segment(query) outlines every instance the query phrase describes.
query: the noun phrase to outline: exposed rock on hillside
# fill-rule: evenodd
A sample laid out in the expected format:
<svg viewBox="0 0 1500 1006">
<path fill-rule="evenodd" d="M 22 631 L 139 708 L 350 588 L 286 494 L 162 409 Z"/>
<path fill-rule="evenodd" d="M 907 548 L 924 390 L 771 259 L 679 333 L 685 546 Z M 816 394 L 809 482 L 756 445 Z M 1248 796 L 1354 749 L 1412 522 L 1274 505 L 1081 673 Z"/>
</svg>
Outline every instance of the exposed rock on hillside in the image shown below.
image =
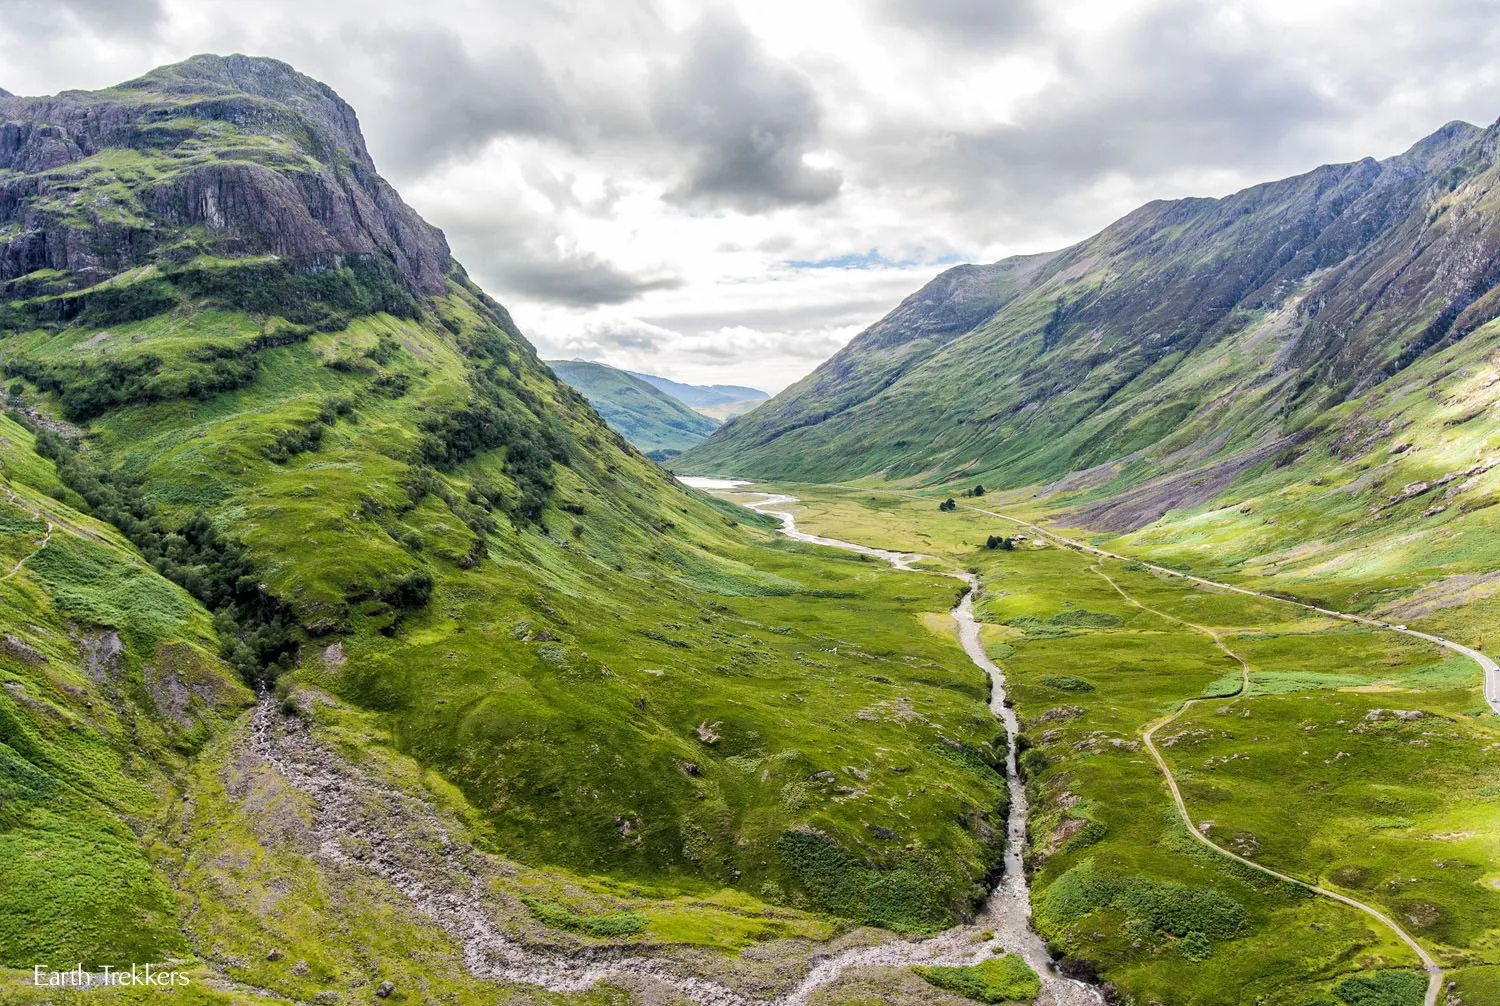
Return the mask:
<svg viewBox="0 0 1500 1006">
<path fill-rule="evenodd" d="M 450 259 L 442 232 L 422 221 L 375 171 L 352 109 L 326 86 L 277 61 L 239 56 L 200 56 L 106 91 L 27 99 L 0 95 L 0 282 L 46 269 L 63 272 L 52 284 L 54 290 L 81 289 L 138 265 L 169 267 L 201 255 L 274 255 L 300 270 L 327 268 L 347 256 L 379 256 L 389 261 L 412 294 L 440 294 Z"/>
</svg>

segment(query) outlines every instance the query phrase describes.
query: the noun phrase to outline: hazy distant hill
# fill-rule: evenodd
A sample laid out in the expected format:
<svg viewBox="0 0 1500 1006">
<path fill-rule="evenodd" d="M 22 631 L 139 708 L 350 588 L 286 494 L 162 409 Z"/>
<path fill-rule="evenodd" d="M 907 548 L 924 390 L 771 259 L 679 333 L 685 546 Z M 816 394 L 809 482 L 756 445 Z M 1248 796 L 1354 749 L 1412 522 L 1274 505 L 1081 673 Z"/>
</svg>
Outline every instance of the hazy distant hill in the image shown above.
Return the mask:
<svg viewBox="0 0 1500 1006">
<path fill-rule="evenodd" d="M 549 361 L 549 365 L 560 378 L 584 395 L 606 421 L 641 451 L 649 453 L 682 450 L 703 440 L 718 426 L 717 422 L 694 410 L 633 374 L 599 363 L 575 360 L 571 361 Z"/>
<path fill-rule="evenodd" d="M 765 392 L 750 387 L 726 385 L 699 386 L 680 383 L 658 376 L 634 372 L 627 373 L 655 387 L 702 414 L 722 421 L 749 411 L 770 397 Z"/>
</svg>

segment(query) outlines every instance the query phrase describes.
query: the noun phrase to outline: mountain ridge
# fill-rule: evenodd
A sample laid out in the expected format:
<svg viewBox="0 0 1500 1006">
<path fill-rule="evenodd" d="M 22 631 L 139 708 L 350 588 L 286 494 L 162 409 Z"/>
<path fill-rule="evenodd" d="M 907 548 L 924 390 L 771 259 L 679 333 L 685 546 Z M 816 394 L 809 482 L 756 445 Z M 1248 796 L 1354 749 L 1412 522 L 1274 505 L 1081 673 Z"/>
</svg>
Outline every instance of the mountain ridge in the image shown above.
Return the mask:
<svg viewBox="0 0 1500 1006">
<path fill-rule="evenodd" d="M 603 417 L 635 447 L 653 457 L 664 452 L 677 452 L 706 438 L 719 424 L 632 373 L 591 361 L 546 361 L 559 377 L 584 395 Z"/>
<path fill-rule="evenodd" d="M 856 414 L 888 404 L 908 387 L 931 391 L 947 362 L 962 354 L 1004 352 L 1025 369 L 1013 375 L 1038 389 L 1032 394 L 997 395 L 966 380 L 994 406 L 964 409 L 961 433 L 943 431 L 939 445 L 1002 435 L 1007 421 L 1063 390 L 1080 400 L 1066 415 L 1042 411 L 1074 426 L 1097 414 L 1120 391 L 1167 355 L 1186 357 L 1244 324 L 1233 312 L 1264 312 L 1295 297 L 1317 306 L 1298 313 L 1284 362 L 1305 376 L 1289 403 L 1292 414 L 1310 405 L 1323 409 L 1369 387 L 1430 347 L 1493 316 L 1496 306 L 1477 294 L 1494 288 L 1492 236 L 1462 230 L 1438 235 L 1447 242 L 1394 265 L 1361 242 L 1367 234 L 1392 234 L 1387 244 L 1400 245 L 1426 216 L 1416 205 L 1478 170 L 1477 160 L 1493 153 L 1494 131 L 1453 122 L 1393 158 L 1329 165 L 1277 182 L 1263 183 L 1222 198 L 1149 202 L 1086 240 L 1061 251 L 948 270 L 755 415 L 729 424 L 680 463 L 691 466 L 743 460 L 743 474 L 806 475 L 820 467 L 838 478 L 884 471 L 906 478 L 936 457 L 874 450 L 866 462 L 803 464 L 800 471 L 770 459 L 767 446 L 796 431 L 825 424 L 813 456 L 824 458 L 846 445 Z M 1356 292 L 1374 285 L 1384 297 L 1403 290 L 1435 327 L 1413 333 L 1394 353 L 1383 343 L 1386 329 L 1370 322 L 1373 310 Z M 1057 479 L 1071 469 L 1060 457 L 1034 475 Z M 1355 365 L 1376 354 L 1383 356 L 1376 368 Z M 865 429 L 886 430 L 890 423 L 857 422 Z M 1006 272 L 1018 276 L 1013 285 L 998 281 Z M 782 457 L 801 457 L 802 442 Z M 936 341 L 925 338 L 929 325 L 939 332 Z M 1257 231 L 1254 220 L 1278 221 Z M 1280 363 L 1262 376 L 1274 380 Z M 1437 261 L 1483 264 L 1442 266 Z M 1079 342 L 1094 339 L 1097 352 Z M 965 280 L 983 287 L 971 293 Z"/>
</svg>

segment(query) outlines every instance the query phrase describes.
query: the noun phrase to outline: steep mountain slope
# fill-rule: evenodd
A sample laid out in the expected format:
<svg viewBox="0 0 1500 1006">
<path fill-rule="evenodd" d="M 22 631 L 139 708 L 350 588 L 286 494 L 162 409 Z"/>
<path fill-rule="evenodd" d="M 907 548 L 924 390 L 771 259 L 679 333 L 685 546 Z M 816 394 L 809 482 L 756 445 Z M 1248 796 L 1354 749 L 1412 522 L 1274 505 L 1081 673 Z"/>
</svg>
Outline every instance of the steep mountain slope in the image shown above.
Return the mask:
<svg viewBox="0 0 1500 1006">
<path fill-rule="evenodd" d="M 679 451 L 706 438 L 718 424 L 643 380 L 629 373 L 602 364 L 576 361 L 549 361 L 549 365 L 559 378 L 581 393 L 609 424 L 638 449 L 649 454 L 653 452 Z"/>
<path fill-rule="evenodd" d="M 750 387 L 727 385 L 712 385 L 704 386 L 684 384 L 654 375 L 632 372 L 627 372 L 704 415 L 715 419 L 722 420 L 744 413 L 771 397 L 764 392 Z"/>
<path fill-rule="evenodd" d="M 629 446 L 543 365 L 502 308 L 470 282 L 443 242 L 375 173 L 352 111 L 330 89 L 271 59 L 202 56 L 102 92 L 0 99 L 0 353 L 6 380 L 4 558 L 0 659 L 0 841 L 38 862 L 107 830 L 124 851 L 95 873 L 102 888 L 128 874 L 138 914 L 107 929 L 54 930 L 45 884 L 0 884 L 0 966 L 100 964 L 194 954 L 221 975 L 304 1000 L 366 999 L 372 959 L 454 1001 L 476 1001 L 469 936 L 434 906 L 464 890 L 464 924 L 539 943 L 740 946 L 832 931 L 804 908 L 908 930 L 932 929 L 971 909 L 998 861 L 1004 800 L 982 677 L 918 613 L 947 610 L 951 588 L 786 543 L 740 511 L 686 490 Z M 252 720 L 231 669 L 266 694 Z M 483 860 L 445 874 L 443 864 L 470 840 Z M 117 893 L 77 916 L 116 918 Z M 79 827 L 46 817 L 76 801 Z M 942 783 L 912 788 L 908 771 Z"/>
<path fill-rule="evenodd" d="M 1051 477 L 1153 447 L 1195 416 L 1239 446 L 1264 436 L 1283 437 L 1304 429 L 1322 409 L 1367 390 L 1440 344 L 1461 339 L 1493 315 L 1497 254 L 1484 211 L 1496 197 L 1495 132 L 1455 122 L 1394 159 L 1330 166 L 1223 198 L 1150 203 L 1086 241 L 1059 253 L 949 270 L 752 418 L 730 424 L 690 458 L 698 468 L 736 466 L 750 474 L 849 476 L 882 472 L 899 477 L 966 467 L 993 469 L 1011 484 Z"/>
<path fill-rule="evenodd" d="M 0 422 L 0 685 L 0 860 L 6 864 L 0 890 L 0 962 L 14 963 L 121 955 L 133 960 L 161 960 L 189 949 L 177 924 L 170 880 L 133 831 L 178 794 L 175 778 L 189 758 L 250 701 L 250 694 L 220 658 L 211 616 L 182 589 L 163 578 L 114 529 L 77 511 L 51 462 L 37 454 L 34 434 L 9 419 Z"/>
<path fill-rule="evenodd" d="M 1390 536 L 1424 511 L 1384 510 L 1406 485 L 1449 478 L 1466 487 L 1453 511 L 1481 509 L 1494 487 L 1478 477 L 1489 464 L 1495 315 L 1500 311 L 1500 230 L 1493 225 L 1500 196 L 1499 131 L 1453 123 L 1390 160 L 1334 165 L 1225 197 L 1149 203 L 1090 239 L 1058 253 L 948 271 L 768 406 L 728 424 L 675 463 L 684 471 L 829 481 L 871 476 L 926 485 L 964 476 L 1005 488 L 1032 486 L 1058 517 L 1100 529 L 1128 531 L 1194 508 L 1218 512 L 1250 503 L 1262 527 L 1256 499 L 1300 480 L 1330 481 L 1318 534 Z M 1291 549 L 1295 532 L 1285 523 L 1274 537 Z"/>
</svg>

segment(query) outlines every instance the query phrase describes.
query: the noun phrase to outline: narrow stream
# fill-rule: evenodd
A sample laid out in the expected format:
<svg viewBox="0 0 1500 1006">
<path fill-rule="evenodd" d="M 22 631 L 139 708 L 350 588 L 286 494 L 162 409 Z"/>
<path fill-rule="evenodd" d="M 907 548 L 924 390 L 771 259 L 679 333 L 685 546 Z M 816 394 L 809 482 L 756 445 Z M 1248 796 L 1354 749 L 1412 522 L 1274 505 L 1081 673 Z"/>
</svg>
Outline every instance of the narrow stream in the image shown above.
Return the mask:
<svg viewBox="0 0 1500 1006">
<path fill-rule="evenodd" d="M 832 981 L 845 971 L 863 966 L 898 966 L 916 963 L 973 963 L 1001 950 L 1020 954 L 1042 978 L 1043 989 L 1038 1006 L 1098 1006 L 1105 1001 L 1096 988 L 1059 974 L 1042 940 L 1031 927 L 1029 888 L 1022 859 L 1029 808 L 1017 764 L 1018 717 L 1006 703 L 1005 673 L 986 655 L 972 605 L 980 582 L 972 574 L 917 570 L 915 563 L 933 558 L 919 553 L 901 553 L 799 531 L 793 513 L 778 509 L 796 501 L 794 496 L 760 493 L 765 498 L 742 505 L 782 521 L 782 533 L 795 540 L 842 549 L 880 559 L 898 570 L 948 576 L 964 581 L 970 588 L 951 612 L 956 621 L 958 639 L 969 658 L 988 675 L 992 685 L 989 709 L 1004 725 L 1007 741 L 1006 772 L 1010 801 L 1002 876 L 988 898 L 984 911 L 973 925 L 956 927 L 926 941 L 901 941 L 836 954 L 817 964 L 786 1002 L 787 1006 L 804 1006 L 813 990 Z M 704 490 L 733 491 L 749 484 L 730 480 L 682 478 L 684 484 Z M 979 939 L 985 930 L 994 933 L 988 941 Z"/>
</svg>

